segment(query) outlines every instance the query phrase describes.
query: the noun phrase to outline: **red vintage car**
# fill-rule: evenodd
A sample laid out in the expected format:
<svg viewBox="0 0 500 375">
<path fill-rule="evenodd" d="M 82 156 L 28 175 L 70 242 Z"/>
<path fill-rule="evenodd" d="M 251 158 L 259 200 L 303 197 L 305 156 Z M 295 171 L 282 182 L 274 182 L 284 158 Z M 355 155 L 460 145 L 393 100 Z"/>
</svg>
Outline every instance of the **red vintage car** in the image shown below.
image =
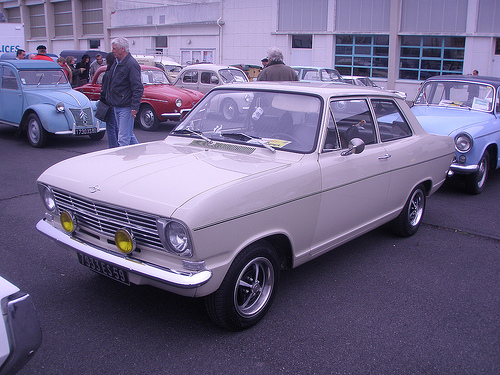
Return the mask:
<svg viewBox="0 0 500 375">
<path fill-rule="evenodd" d="M 141 65 L 141 71 L 142 81 L 144 85 L 144 92 L 142 97 L 139 111 L 136 120 L 137 124 L 143 129 L 149 131 L 155 130 L 161 121 L 172 120 L 179 120 L 202 98 L 204 94 L 195 90 L 183 89 L 173 86 L 169 78 L 161 69 L 151 66 Z M 83 93 L 92 100 L 98 100 L 100 95 L 103 77 L 106 70 L 103 66 L 96 73 L 93 78 L 91 83 L 79 87 L 74 89 Z"/>
</svg>

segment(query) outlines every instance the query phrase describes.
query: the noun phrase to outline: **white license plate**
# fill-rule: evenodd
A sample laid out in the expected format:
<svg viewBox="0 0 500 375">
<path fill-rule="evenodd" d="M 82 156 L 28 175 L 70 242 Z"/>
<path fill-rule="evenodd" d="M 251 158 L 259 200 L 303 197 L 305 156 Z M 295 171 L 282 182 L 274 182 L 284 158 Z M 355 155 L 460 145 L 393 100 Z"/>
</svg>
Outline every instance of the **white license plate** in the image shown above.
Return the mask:
<svg viewBox="0 0 500 375">
<path fill-rule="evenodd" d="M 109 263 L 85 254 L 77 252 L 77 254 L 80 263 L 85 266 L 91 270 L 100 274 L 111 278 L 127 285 L 130 285 L 128 274 L 126 270 Z"/>
<path fill-rule="evenodd" d="M 97 133 L 97 128 L 93 127 L 94 128 L 88 128 L 78 129 L 80 128 L 75 129 L 75 135 L 85 135 Z"/>
</svg>

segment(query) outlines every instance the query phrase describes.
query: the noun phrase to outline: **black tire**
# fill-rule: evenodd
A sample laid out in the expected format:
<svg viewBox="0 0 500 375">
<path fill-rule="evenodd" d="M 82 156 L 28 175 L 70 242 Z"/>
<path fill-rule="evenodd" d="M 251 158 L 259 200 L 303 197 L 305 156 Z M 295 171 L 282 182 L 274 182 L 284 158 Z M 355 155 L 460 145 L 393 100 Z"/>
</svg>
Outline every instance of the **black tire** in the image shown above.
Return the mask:
<svg viewBox="0 0 500 375">
<path fill-rule="evenodd" d="M 238 117 L 239 113 L 239 112 L 237 104 L 234 100 L 230 98 L 227 98 L 222 101 L 220 110 L 222 113 L 225 119 L 230 121 L 234 120 Z"/>
<path fill-rule="evenodd" d="M 41 122 L 37 114 L 33 113 L 28 116 L 26 126 L 26 131 L 28 140 L 31 145 L 38 148 L 44 147 L 47 141 L 48 135 L 47 131 L 43 127 Z"/>
<path fill-rule="evenodd" d="M 423 185 L 418 185 L 412 192 L 399 216 L 391 222 L 393 232 L 397 235 L 403 237 L 408 237 L 414 235 L 417 231 L 422 221 L 425 209 L 426 201 L 426 193 Z"/>
<path fill-rule="evenodd" d="M 278 284 L 280 271 L 278 258 L 276 252 L 270 244 L 264 241 L 260 241 L 250 246 L 237 256 L 233 262 L 218 290 L 205 298 L 205 304 L 208 314 L 214 323 L 230 331 L 239 331 L 255 325 L 266 313 L 270 307 L 275 295 L 275 290 Z"/>
<path fill-rule="evenodd" d="M 479 163 L 479 167 L 478 171 L 470 175 L 466 176 L 466 189 L 468 193 L 475 195 L 480 194 L 483 190 L 488 176 L 490 164 L 489 160 L 489 155 L 488 151 L 485 151 Z"/>
<path fill-rule="evenodd" d="M 101 131 L 101 132 L 90 134 L 89 135 L 90 139 L 93 141 L 97 141 L 102 140 L 105 134 L 105 131 Z"/>
<path fill-rule="evenodd" d="M 157 129 L 159 125 L 159 119 L 154 110 L 150 105 L 146 104 L 141 106 L 136 119 L 138 124 L 140 128 L 146 131 L 153 131 Z"/>
</svg>

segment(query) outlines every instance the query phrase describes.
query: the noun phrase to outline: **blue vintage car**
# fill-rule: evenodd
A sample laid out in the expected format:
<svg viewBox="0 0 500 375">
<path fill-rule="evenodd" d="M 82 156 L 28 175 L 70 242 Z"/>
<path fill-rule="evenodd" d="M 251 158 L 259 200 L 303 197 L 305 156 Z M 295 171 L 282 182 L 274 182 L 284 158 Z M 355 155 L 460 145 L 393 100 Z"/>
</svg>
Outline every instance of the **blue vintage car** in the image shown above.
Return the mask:
<svg viewBox="0 0 500 375">
<path fill-rule="evenodd" d="M 500 102 L 499 96 L 500 78 L 493 77 L 454 75 L 433 76 L 423 83 L 417 94 L 412 110 L 425 130 L 430 133 L 446 135 L 453 137 L 455 141 L 456 157 L 451 167 L 451 172 L 465 176 L 467 191 L 473 194 L 478 194 L 482 192 L 489 172 L 500 167 L 499 151 L 500 145 Z"/>
<path fill-rule="evenodd" d="M 72 89 L 63 71 L 56 62 L 27 60 L 0 60 L 0 123 L 18 127 L 27 134 L 30 144 L 35 147 L 43 147 L 47 141 L 48 133 L 59 134 L 87 135 L 94 140 L 101 140 L 105 133 L 105 124 L 94 117 L 93 105 L 85 95 Z"/>
</svg>

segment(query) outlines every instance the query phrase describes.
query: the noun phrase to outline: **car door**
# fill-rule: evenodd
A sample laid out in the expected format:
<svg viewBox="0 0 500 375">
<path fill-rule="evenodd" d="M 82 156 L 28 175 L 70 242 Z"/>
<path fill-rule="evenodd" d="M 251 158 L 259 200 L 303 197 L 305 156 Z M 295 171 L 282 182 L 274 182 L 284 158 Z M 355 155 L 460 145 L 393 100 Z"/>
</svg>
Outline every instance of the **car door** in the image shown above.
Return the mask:
<svg viewBox="0 0 500 375">
<path fill-rule="evenodd" d="M 348 240 L 358 234 L 376 226 L 377 222 L 386 212 L 385 207 L 390 181 L 389 164 L 384 158 L 386 151 L 382 145 L 377 141 L 375 126 L 367 99 L 361 98 L 357 99 L 334 100 L 330 102 L 329 125 L 324 148 L 319 157 L 322 187 L 321 194 L 321 202 L 311 255 L 316 255 L 330 249 L 334 246 Z M 345 155 L 349 141 L 354 138 L 362 138 L 366 145 L 364 151 L 358 154 Z"/>
<path fill-rule="evenodd" d="M 196 70 L 189 69 L 189 70 L 184 71 L 179 79 L 176 83 L 175 85 L 182 88 L 195 90 L 200 91 L 201 91 L 199 87 L 199 72 Z"/>
<path fill-rule="evenodd" d="M 0 66 L 0 80 L 1 78 L 0 87 L 0 120 L 9 124 L 18 126 L 22 118 L 23 112 L 23 97 L 22 88 L 15 70 L 13 68 L 3 65 L 5 66 Z"/>
<path fill-rule="evenodd" d="M 102 83 L 104 75 L 107 72 L 104 70 L 101 71 L 99 71 L 95 74 L 98 75 L 91 81 L 93 82 L 86 85 L 84 85 L 81 89 L 81 90 L 89 99 L 94 100 L 99 100 L 102 87 Z"/>
</svg>

